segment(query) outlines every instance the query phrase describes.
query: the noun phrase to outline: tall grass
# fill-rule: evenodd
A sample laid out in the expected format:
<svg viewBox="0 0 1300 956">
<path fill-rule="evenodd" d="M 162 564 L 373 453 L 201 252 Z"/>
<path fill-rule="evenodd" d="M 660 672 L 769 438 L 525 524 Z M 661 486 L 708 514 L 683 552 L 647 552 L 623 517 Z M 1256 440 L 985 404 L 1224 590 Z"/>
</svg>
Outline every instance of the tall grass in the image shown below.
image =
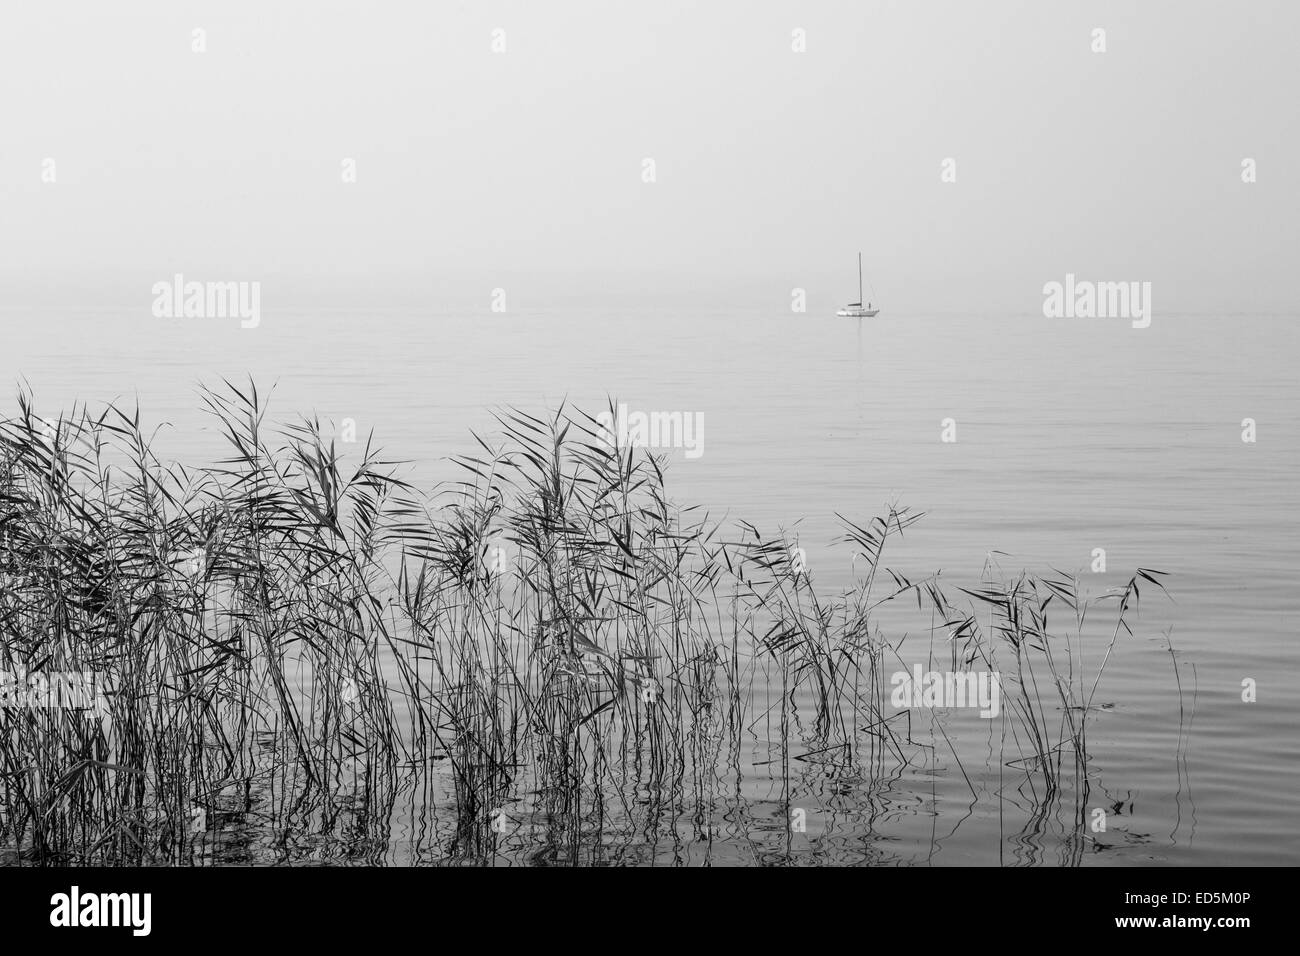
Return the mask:
<svg viewBox="0 0 1300 956">
<path fill-rule="evenodd" d="M 459 465 L 462 481 L 425 494 L 370 443 L 344 459 L 318 419 L 272 428 L 257 387 L 226 384 L 201 396 L 231 449 L 227 459 L 196 470 L 157 460 L 137 409 L 77 407 L 53 422 L 39 418 L 26 391 L 0 426 L 0 672 L 96 671 L 110 691 L 99 709 L 0 709 L 0 842 L 25 862 L 93 864 L 204 862 L 200 848 L 222 840 L 222 859 L 240 859 L 246 832 L 259 832 L 263 850 L 296 861 L 322 852 L 378 862 L 387 857 L 400 799 L 440 808 L 436 859 L 486 861 L 521 839 L 543 860 L 587 862 L 660 831 L 692 807 L 694 837 L 708 839 L 720 780 L 754 766 L 774 767 L 784 806 L 792 800 L 791 760 L 835 760 L 884 781 L 918 759 L 911 712 L 889 706 L 889 674 L 900 666 L 902 638 L 881 630 L 881 605 L 914 601 L 932 643 L 947 644 L 951 670 L 983 666 L 1003 673 L 1012 748 L 1005 765 L 1045 808 L 1072 778 L 1078 815 L 1088 786 L 1087 728 L 1106 661 L 1085 668 L 1082 637 L 1088 613 L 1108 613 L 1114 647 L 1147 584 L 1159 586 L 1160 572 L 1139 570 L 1121 591 L 1090 601 L 1071 576 L 987 578 L 954 602 L 936 574 L 916 581 L 886 567 L 886 554 L 920 516 L 900 507 L 870 520 L 839 519 L 856 571 L 852 588 L 827 596 L 792 558 L 793 542 L 743 522 L 731 528 L 667 498 L 660 461 L 639 449 L 606 447 L 594 418 L 569 408 L 543 419 L 512 409 Z M 1067 624 L 1048 627 L 1058 605 Z"/>
</svg>

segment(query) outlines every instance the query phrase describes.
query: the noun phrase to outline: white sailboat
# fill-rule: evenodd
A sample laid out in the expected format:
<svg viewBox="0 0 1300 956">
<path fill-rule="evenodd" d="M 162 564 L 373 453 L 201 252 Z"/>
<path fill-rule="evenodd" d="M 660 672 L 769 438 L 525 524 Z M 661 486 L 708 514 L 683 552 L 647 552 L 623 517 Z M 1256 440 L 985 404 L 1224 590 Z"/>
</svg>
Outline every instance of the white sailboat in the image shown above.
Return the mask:
<svg viewBox="0 0 1300 956">
<path fill-rule="evenodd" d="M 837 316 L 854 317 L 873 317 L 879 314 L 879 309 L 874 307 L 870 301 L 863 305 L 862 284 L 862 260 L 861 253 L 859 253 L 859 300 L 846 306 L 837 312 Z"/>
</svg>

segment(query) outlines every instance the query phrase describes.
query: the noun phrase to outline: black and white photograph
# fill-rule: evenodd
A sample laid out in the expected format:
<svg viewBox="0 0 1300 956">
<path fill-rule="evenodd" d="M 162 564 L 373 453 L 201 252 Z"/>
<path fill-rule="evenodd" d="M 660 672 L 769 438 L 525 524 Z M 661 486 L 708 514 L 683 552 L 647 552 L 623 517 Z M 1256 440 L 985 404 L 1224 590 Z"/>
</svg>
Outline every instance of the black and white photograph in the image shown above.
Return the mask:
<svg viewBox="0 0 1300 956">
<path fill-rule="evenodd" d="M 810 912 L 869 897 L 878 909 L 932 921 L 937 897 L 1107 940 L 1170 928 L 1232 946 L 1249 937 L 1268 874 L 1300 864 L 1300 497 L 1300 119 L 1300 5 L 1288 1 L 542 0 L 70 0 L 6 4 L 0 16 L 0 911 L 7 925 L 80 942 L 180 938 L 216 917 L 233 934 L 265 908 L 325 907 L 254 939 L 329 940 L 328 907 L 366 912 L 400 888 L 435 901 L 438 919 L 490 925 L 518 910 L 471 917 L 452 894 L 554 895 L 562 933 L 601 910 L 635 932 L 644 896 L 705 913 L 715 933 L 787 897 L 791 874 L 751 886 L 744 871 L 858 871 L 803 885 Z M 498 872 L 565 868 L 565 884 Z M 735 874 L 703 885 L 688 873 L 709 867 Z"/>
</svg>

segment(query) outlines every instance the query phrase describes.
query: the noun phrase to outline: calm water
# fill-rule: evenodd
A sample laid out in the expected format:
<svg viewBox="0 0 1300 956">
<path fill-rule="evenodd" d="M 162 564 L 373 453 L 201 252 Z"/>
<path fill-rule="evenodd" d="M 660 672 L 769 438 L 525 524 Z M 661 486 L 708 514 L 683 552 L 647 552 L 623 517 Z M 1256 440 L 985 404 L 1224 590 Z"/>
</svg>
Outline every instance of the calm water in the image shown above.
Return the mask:
<svg viewBox="0 0 1300 956">
<path fill-rule="evenodd" d="M 1090 727 L 1094 805 L 1121 804 L 1082 860 L 1085 864 L 1300 863 L 1300 711 L 1295 574 L 1300 536 L 1295 477 L 1300 468 L 1296 316 L 1157 316 L 1145 331 L 1119 321 L 993 316 L 886 316 L 870 321 L 736 309 L 728 310 L 570 310 L 507 315 L 264 311 L 261 327 L 242 331 L 234 320 L 155 320 L 140 312 L 4 312 L 0 372 L 10 384 L 26 377 L 47 417 L 76 400 L 139 399 L 148 421 L 172 423 L 159 437 L 162 453 L 191 462 L 223 454 L 218 438 L 198 410 L 196 383 L 253 375 L 263 388 L 277 382 L 272 413 L 354 419 L 426 486 L 455 475 L 445 457 L 473 451 L 469 430 L 492 431 L 491 409 L 513 404 L 536 414 L 567 401 L 595 412 L 613 395 L 634 408 L 703 413 L 704 454 L 696 460 L 671 452 L 668 485 L 678 501 L 797 534 L 819 586 L 834 592 L 849 581 L 848 554 L 826 546 L 836 533 L 833 512 L 866 520 L 894 499 L 928 514 L 886 563 L 917 577 L 939 569 L 954 583 L 974 583 L 992 550 L 1002 569 L 1081 571 L 1093 594 L 1123 583 L 1136 566 L 1167 570 L 1173 602 L 1144 591 L 1142 612 L 1108 668 L 1096 700 L 1110 705 Z M 944 725 L 982 797 L 975 802 L 942 737 L 920 727 L 917 737 L 936 741 L 933 757 L 885 782 L 849 777 L 811 761 L 793 769 L 792 802 L 810 808 L 808 832 L 789 851 L 797 861 L 968 864 L 1065 862 L 1049 833 L 1074 821 L 1027 822 L 1014 793 L 989 799 L 999 780 L 992 724 L 953 717 Z M 686 827 L 638 859 L 751 863 L 768 851 L 762 843 L 700 845 Z M 756 762 L 736 792 L 758 825 L 785 840 L 779 775 Z M 399 823 L 390 859 L 420 858 L 412 827 Z M 1165 633 L 1171 634 L 1183 687 L 1181 707 Z M 1094 548 L 1105 548 L 1108 573 L 1089 573 Z M 1245 677 L 1259 681 L 1257 703 L 1240 701 Z M 1242 442 L 1242 419 L 1257 422 L 1258 442 Z M 956 420 L 956 443 L 939 441 L 945 418 Z"/>
</svg>

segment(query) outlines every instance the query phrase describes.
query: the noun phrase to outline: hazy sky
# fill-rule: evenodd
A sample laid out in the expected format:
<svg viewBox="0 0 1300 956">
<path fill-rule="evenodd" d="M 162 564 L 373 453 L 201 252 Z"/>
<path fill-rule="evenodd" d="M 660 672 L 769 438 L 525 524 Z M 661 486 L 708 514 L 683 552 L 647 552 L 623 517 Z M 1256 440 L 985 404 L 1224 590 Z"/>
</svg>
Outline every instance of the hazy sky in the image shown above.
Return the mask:
<svg viewBox="0 0 1300 956">
<path fill-rule="evenodd" d="M 1300 256 L 1300 130 L 1298 126 L 1300 3 L 792 2 L 247 2 L 169 2 L 7 4 L 0 25 L 0 269 L 5 304 L 148 302 L 150 284 L 182 271 L 188 278 L 262 280 L 264 302 L 400 302 L 487 297 L 499 285 L 530 304 L 663 292 L 706 299 L 770 296 L 779 308 L 800 285 L 839 301 L 856 297 L 856 253 L 861 248 L 879 296 L 894 309 L 1038 309 L 1043 284 L 1072 272 L 1086 279 L 1152 281 L 1156 310 L 1294 310 L 1300 300 L 1294 276 Z M 1256 159 L 1258 182 L 1242 183 L 1241 161 Z M 941 162 L 956 160 L 956 182 L 941 183 Z M 342 183 L 343 159 L 355 159 L 357 182 Z M 1106 53 L 1091 51 L 1095 27 L 1106 29 Z M 192 52 L 194 28 L 206 30 L 206 53 Z M 806 30 L 806 53 L 791 50 L 794 29 Z M 42 183 L 43 160 L 54 159 L 56 183 Z M 656 182 L 643 182 L 643 159 L 654 159 Z M 496 29 L 504 30 L 505 53 L 491 50 Z"/>
</svg>

